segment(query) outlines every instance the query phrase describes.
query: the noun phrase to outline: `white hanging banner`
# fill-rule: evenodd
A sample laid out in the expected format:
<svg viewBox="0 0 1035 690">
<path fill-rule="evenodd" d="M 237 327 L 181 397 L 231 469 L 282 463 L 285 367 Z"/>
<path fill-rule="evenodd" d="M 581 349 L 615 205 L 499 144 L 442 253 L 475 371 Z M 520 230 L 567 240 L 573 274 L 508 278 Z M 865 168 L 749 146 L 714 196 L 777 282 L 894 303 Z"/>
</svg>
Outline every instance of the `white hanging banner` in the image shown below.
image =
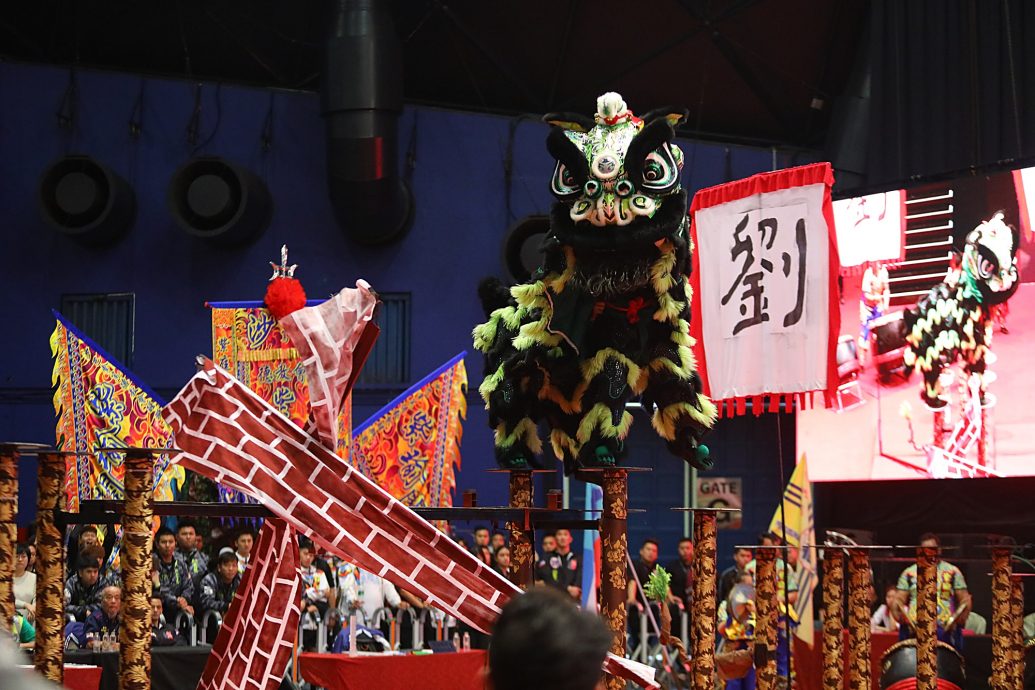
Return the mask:
<svg viewBox="0 0 1035 690">
<path fill-rule="evenodd" d="M 838 262 L 830 194 L 833 178 L 829 164 L 823 163 L 764 174 L 704 190 L 695 195 L 691 209 L 693 244 L 693 314 L 691 334 L 696 341 L 694 349 L 705 390 L 729 414 L 742 414 L 750 398 L 755 414 L 760 414 L 766 401 L 775 412 L 781 397 L 836 389 L 835 347 L 840 321 L 836 282 Z M 807 402 L 803 394 L 798 404 Z"/>
</svg>

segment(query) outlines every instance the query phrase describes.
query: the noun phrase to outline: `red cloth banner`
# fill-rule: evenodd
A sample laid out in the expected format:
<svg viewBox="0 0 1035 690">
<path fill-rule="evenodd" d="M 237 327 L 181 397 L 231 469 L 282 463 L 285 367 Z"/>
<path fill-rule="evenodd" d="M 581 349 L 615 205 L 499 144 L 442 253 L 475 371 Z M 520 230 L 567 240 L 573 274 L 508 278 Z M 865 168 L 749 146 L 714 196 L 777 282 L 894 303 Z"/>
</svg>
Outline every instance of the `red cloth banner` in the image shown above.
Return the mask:
<svg viewBox="0 0 1035 690">
<path fill-rule="evenodd" d="M 297 541 L 295 533 L 282 519 L 265 519 L 252 559 L 226 615 L 196 690 L 273 690 L 279 687 L 291 657 L 299 625 L 301 596 Z"/>
<path fill-rule="evenodd" d="M 720 416 L 744 415 L 749 399 L 756 415 L 795 398 L 799 406 L 810 405 L 813 392 L 821 391 L 829 398 L 838 386 L 835 355 L 840 316 L 837 294 L 838 255 L 831 199 L 833 176 L 829 163 L 820 163 L 758 175 L 699 191 L 691 204 L 692 268 L 692 319 L 690 334 L 705 393 L 716 401 Z"/>
<path fill-rule="evenodd" d="M 187 468 L 252 496 L 289 524 L 336 555 L 386 579 L 482 631 L 488 631 L 504 603 L 520 590 L 480 561 L 304 431 L 210 360 L 162 412 L 172 429 L 177 447 L 183 451 L 176 459 Z"/>
</svg>

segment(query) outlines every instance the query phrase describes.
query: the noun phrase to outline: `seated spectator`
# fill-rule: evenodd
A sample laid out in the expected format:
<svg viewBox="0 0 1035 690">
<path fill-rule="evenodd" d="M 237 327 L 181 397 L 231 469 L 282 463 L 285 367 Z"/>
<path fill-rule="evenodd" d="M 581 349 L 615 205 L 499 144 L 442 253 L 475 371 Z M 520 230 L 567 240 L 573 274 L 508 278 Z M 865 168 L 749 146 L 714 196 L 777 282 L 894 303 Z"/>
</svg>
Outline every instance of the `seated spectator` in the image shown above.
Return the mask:
<svg viewBox="0 0 1035 690">
<path fill-rule="evenodd" d="M 505 534 L 499 531 L 494 531 L 491 536 L 490 541 L 490 548 L 494 555 L 500 548 L 506 547 L 507 541 Z"/>
<path fill-rule="evenodd" d="M 531 688 L 538 690 L 592 690 L 603 686 L 602 667 L 613 636 L 598 616 L 579 610 L 570 599 L 559 592 L 541 588 L 514 597 L 504 607 L 494 627 L 492 644 L 488 654 L 488 686 L 495 690 L 525 690 Z"/>
<path fill-rule="evenodd" d="M 299 556 L 300 572 L 302 580 L 302 615 L 303 647 L 309 651 L 316 646 L 316 632 L 328 609 L 328 596 L 330 588 L 324 572 L 313 563 L 315 556 L 315 548 L 312 542 L 304 538 L 299 543 Z"/>
<path fill-rule="evenodd" d="M 891 616 L 891 609 L 894 601 L 897 597 L 897 590 L 895 586 L 888 586 L 885 592 L 885 601 L 874 613 L 871 618 L 871 632 L 897 632 L 900 624 Z"/>
<path fill-rule="evenodd" d="M 643 609 L 643 596 L 637 582 L 644 586 L 657 566 L 659 548 L 656 540 L 648 538 L 642 544 L 639 554 L 640 558 L 633 565 L 634 573 L 629 573 L 627 580 L 627 605 L 635 605 L 641 612 Z"/>
<path fill-rule="evenodd" d="M 239 562 L 239 572 L 243 574 L 250 560 L 250 554 L 254 544 L 254 535 L 251 529 L 246 527 L 239 532 L 235 539 L 234 544 Z"/>
<path fill-rule="evenodd" d="M 29 550 L 27 544 L 18 544 L 16 548 L 16 554 L 13 581 L 13 588 L 16 612 L 32 623 L 35 619 L 36 583 L 36 574 L 28 570 L 28 566 L 30 558 Z"/>
<path fill-rule="evenodd" d="M 100 608 L 102 591 L 108 583 L 100 578 L 99 565 L 95 559 L 81 558 L 76 567 L 77 572 L 68 578 L 65 587 L 65 613 L 75 617 L 76 621 L 83 622 L 92 613 Z"/>
<path fill-rule="evenodd" d="M 369 625 L 373 623 L 373 618 L 376 611 L 387 606 L 393 609 L 421 608 L 425 605 L 417 597 L 403 590 L 399 590 L 390 582 L 353 564 L 345 563 L 339 569 L 338 577 L 341 589 L 340 607 L 346 620 L 350 612 L 354 610 L 361 613 L 360 621 Z"/>
<path fill-rule="evenodd" d="M 178 646 L 187 644 L 181 634 L 174 628 L 166 623 L 163 613 L 163 600 L 159 590 L 153 590 L 150 598 L 151 614 L 151 634 L 152 646 Z M 236 556 L 234 566 L 236 571 Z"/>
<path fill-rule="evenodd" d="M 555 536 L 552 532 L 542 535 L 541 548 L 538 559 L 540 563 L 550 555 L 556 551 L 557 545 Z"/>
<path fill-rule="evenodd" d="M 196 544 L 197 533 L 195 524 L 189 520 L 185 519 L 178 522 L 176 534 L 177 552 L 185 563 L 192 579 L 197 583 L 207 571 L 208 561 L 207 557 L 197 549 Z"/>
<path fill-rule="evenodd" d="M 485 565 L 491 567 L 492 563 L 492 551 L 490 547 L 490 533 L 487 527 L 481 526 L 475 528 L 473 533 L 474 545 L 471 551 L 472 554 Z"/>
<path fill-rule="evenodd" d="M 329 561 L 321 557 L 318 550 L 314 545 L 313 552 L 313 565 L 323 572 L 329 587 L 327 599 L 329 609 L 335 608 L 337 604 L 338 592 L 338 584 L 335 575 L 335 568 L 332 567 Z"/>
<path fill-rule="evenodd" d="M 238 559 L 232 549 L 226 548 L 219 555 L 217 559 L 216 571 L 205 574 L 200 583 L 200 592 L 198 600 L 199 608 L 199 614 L 202 618 L 208 611 L 214 611 L 224 616 L 230 605 L 240 584 L 241 576 L 238 571 Z"/>
<path fill-rule="evenodd" d="M 28 565 L 26 569 L 30 572 L 36 573 L 37 559 L 37 548 L 33 537 L 28 543 L 29 559 Z"/>
<path fill-rule="evenodd" d="M 20 614 L 15 613 L 12 623 L 12 635 L 18 642 L 19 647 L 23 649 L 34 649 L 36 633 L 33 625 Z"/>
<path fill-rule="evenodd" d="M 116 540 L 114 525 L 106 525 L 105 536 L 103 544 L 99 541 L 97 527 L 93 525 L 83 525 L 71 532 L 67 549 L 66 561 L 70 563 L 77 563 L 82 556 L 86 555 L 98 558 L 102 578 L 106 579 L 115 573 L 104 573 L 105 564 L 107 564 Z"/>
<path fill-rule="evenodd" d="M 677 548 L 678 558 L 668 566 L 668 570 L 672 576 L 668 598 L 668 602 L 673 621 L 679 621 L 681 611 L 692 612 L 692 606 L 694 545 L 691 539 L 685 537 L 679 540 Z"/>
<path fill-rule="evenodd" d="M 194 608 L 191 603 L 194 597 L 193 581 L 182 558 L 176 551 L 176 537 L 170 529 L 163 526 L 158 531 L 156 536 L 157 552 L 158 587 L 163 598 L 165 618 L 174 622 L 178 612 L 182 611 L 194 617 Z"/>
<path fill-rule="evenodd" d="M 512 577 L 513 571 L 511 560 L 511 552 L 508 546 L 501 546 L 494 554 L 496 562 L 494 567 L 496 571 L 508 579 Z"/>
<path fill-rule="evenodd" d="M 102 642 L 106 636 L 113 635 L 118 640 L 121 618 L 122 591 L 118 585 L 108 584 L 103 591 L 100 608 L 92 612 L 87 618 L 84 625 L 87 648 L 96 649 L 100 647 Z"/>
</svg>

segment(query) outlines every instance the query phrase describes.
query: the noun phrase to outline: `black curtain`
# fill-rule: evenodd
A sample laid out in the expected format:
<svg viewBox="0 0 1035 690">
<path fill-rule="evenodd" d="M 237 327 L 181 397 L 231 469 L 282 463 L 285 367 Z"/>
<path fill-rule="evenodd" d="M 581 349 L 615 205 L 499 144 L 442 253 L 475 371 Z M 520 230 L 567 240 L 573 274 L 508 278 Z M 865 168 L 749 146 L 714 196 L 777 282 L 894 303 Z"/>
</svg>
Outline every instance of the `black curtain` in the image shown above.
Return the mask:
<svg viewBox="0 0 1035 690">
<path fill-rule="evenodd" d="M 1035 157 L 1035 132 L 1030 131 L 1035 115 L 1035 40 L 1035 4 L 1017 0 L 872 0 L 869 31 L 869 53 L 871 81 L 866 187 L 884 186 L 912 179 L 993 166 L 1009 167 L 1011 162 Z"/>
</svg>

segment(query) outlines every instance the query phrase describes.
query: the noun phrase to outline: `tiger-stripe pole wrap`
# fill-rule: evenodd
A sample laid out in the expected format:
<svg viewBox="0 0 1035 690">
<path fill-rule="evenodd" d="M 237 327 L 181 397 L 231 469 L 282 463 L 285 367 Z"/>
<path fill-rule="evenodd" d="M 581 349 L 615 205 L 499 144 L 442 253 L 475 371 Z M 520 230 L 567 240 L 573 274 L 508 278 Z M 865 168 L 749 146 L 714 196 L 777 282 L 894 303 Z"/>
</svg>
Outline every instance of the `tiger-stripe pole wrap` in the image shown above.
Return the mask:
<svg viewBox="0 0 1035 690">
<path fill-rule="evenodd" d="M 693 512 L 693 541 L 694 545 L 693 576 L 693 623 L 692 642 L 693 690 L 713 690 L 715 682 L 715 661 L 714 656 L 715 642 L 716 600 L 716 539 L 717 521 L 715 511 L 699 510 Z"/>
<path fill-rule="evenodd" d="M 992 549 L 992 645 L 991 674 L 989 682 L 991 690 L 1006 690 L 1011 687 L 1008 671 L 1012 661 L 1013 627 L 1010 620 L 1010 606 L 1012 593 L 1011 570 L 1011 548 L 1005 547 Z"/>
<path fill-rule="evenodd" d="M 916 644 L 917 663 L 916 672 L 916 690 L 936 690 L 937 684 L 936 628 L 937 624 L 937 572 L 938 552 L 937 548 L 917 547 L 917 583 Z"/>
<path fill-rule="evenodd" d="M 1025 658 L 1025 652 L 1023 636 L 1024 598 L 1023 582 L 1020 577 L 1012 576 L 1011 581 L 1011 588 L 1010 609 L 1008 623 L 1011 635 L 1011 662 L 1008 666 L 1010 683 L 1009 688 L 1024 688 Z"/>
<path fill-rule="evenodd" d="M 529 589 L 533 582 L 533 572 L 534 562 L 532 541 L 533 533 L 531 529 L 525 529 L 525 524 L 511 521 L 508 525 L 511 536 L 511 550 L 513 567 L 511 577 L 514 584 L 525 590 Z M 512 471 L 509 476 L 510 506 L 518 508 L 530 508 L 533 504 L 533 487 L 531 471 Z"/>
<path fill-rule="evenodd" d="M 627 617 L 626 613 L 627 563 L 627 525 L 628 473 L 620 468 L 603 470 L 602 477 L 603 507 L 600 523 L 600 534 L 602 545 L 602 567 L 600 587 L 600 613 L 613 636 L 610 652 L 619 657 L 626 657 L 626 633 Z M 610 690 L 625 690 L 626 681 L 614 675 L 606 675 L 606 687 Z"/>
<path fill-rule="evenodd" d="M 844 553 L 841 549 L 829 548 L 824 552 L 823 603 L 824 608 L 823 629 L 823 690 L 843 690 L 843 637 L 842 632 L 844 588 Z"/>
<path fill-rule="evenodd" d="M 34 663 L 38 671 L 49 680 L 58 685 L 63 684 L 64 564 L 64 554 L 61 531 L 56 526 L 54 517 L 65 478 L 65 457 L 56 453 L 43 453 L 39 455 L 38 478 L 36 586 L 36 636 L 34 654 Z"/>
<path fill-rule="evenodd" d="M 849 554 L 848 616 L 849 646 L 848 672 L 849 678 L 848 689 L 853 690 L 871 690 L 871 665 L 870 594 L 871 576 L 869 554 L 865 549 L 851 549 Z"/>
<path fill-rule="evenodd" d="M 15 550 L 17 535 L 15 522 L 17 505 L 17 465 L 18 450 L 16 446 L 6 445 L 0 447 L 0 622 L 5 630 L 10 630 L 15 612 L 13 588 L 13 581 Z"/>
<path fill-rule="evenodd" d="M 151 614 L 149 600 L 152 585 L 150 577 L 152 545 L 154 455 L 149 451 L 127 450 L 125 458 L 123 537 L 121 558 L 123 593 L 122 620 L 120 627 L 120 649 L 119 690 L 150 690 L 151 684 L 150 622 Z"/>
<path fill-rule="evenodd" d="M 775 566 L 777 553 L 776 549 L 761 547 L 756 550 L 756 604 L 755 653 L 756 683 L 758 690 L 774 690 L 777 686 L 777 665 L 776 661 L 778 609 Z"/>
</svg>

